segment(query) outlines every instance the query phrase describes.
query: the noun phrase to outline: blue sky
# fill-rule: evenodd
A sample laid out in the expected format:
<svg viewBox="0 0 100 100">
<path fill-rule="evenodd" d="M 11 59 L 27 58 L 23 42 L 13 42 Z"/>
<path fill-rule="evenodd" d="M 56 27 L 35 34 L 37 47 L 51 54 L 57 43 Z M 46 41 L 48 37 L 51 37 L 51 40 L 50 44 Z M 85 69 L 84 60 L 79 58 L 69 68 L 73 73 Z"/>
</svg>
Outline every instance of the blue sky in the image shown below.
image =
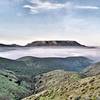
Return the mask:
<svg viewBox="0 0 100 100">
<path fill-rule="evenodd" d="M 22 45 L 32 41 L 39 40 L 75 40 L 87 45 L 99 45 L 100 47 L 100 27 L 99 29 L 100 23 L 100 0 L 1 0 L 0 3 L 0 42 L 3 43 L 13 43 L 22 44 Z"/>
</svg>

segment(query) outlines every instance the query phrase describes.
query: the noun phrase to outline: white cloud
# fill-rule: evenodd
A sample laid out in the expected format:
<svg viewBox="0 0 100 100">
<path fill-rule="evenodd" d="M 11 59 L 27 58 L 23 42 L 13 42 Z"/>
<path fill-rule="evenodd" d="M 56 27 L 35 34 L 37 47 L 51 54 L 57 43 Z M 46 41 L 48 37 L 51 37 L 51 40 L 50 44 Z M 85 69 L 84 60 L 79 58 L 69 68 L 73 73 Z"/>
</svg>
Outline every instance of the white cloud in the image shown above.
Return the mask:
<svg viewBox="0 0 100 100">
<path fill-rule="evenodd" d="M 40 12 L 43 11 L 52 10 L 64 8 L 66 6 L 64 4 L 56 3 L 52 3 L 48 1 L 43 2 L 39 0 L 34 1 L 30 2 L 33 4 L 31 5 L 24 5 L 24 8 L 30 9 L 30 11 L 34 14 L 35 12 L 35 14 Z"/>
<path fill-rule="evenodd" d="M 53 10 L 61 9 L 65 9 L 66 11 L 70 11 L 79 9 L 84 10 L 96 10 L 100 9 L 100 8 L 96 6 L 92 6 L 88 5 L 89 6 L 82 5 L 78 5 L 71 3 L 73 2 L 59 3 L 53 3 L 47 0 L 43 2 L 42 0 L 31 0 L 30 4 L 31 2 L 31 5 L 24 5 L 23 8 L 28 9 L 29 9 L 32 14 L 35 14 L 41 12 Z"/>
<path fill-rule="evenodd" d="M 99 7 L 95 6 L 78 6 L 80 5 L 76 6 L 76 8 L 81 9 L 85 9 L 96 10 L 100 9 Z"/>
</svg>

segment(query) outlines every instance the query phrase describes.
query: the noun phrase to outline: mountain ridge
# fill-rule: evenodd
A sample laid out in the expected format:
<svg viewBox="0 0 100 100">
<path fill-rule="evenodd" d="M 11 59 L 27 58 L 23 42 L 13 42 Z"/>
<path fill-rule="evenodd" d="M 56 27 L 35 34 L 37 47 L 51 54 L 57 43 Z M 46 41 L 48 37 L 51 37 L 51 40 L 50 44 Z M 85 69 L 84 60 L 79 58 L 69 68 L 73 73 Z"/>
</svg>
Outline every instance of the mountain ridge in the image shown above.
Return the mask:
<svg viewBox="0 0 100 100">
<path fill-rule="evenodd" d="M 6 44 L 0 43 L 0 47 L 23 47 L 21 45 L 13 44 Z"/>
<path fill-rule="evenodd" d="M 51 41 L 36 41 L 29 43 L 28 43 L 25 45 L 24 46 L 15 44 L 6 44 L 0 43 L 0 47 L 40 47 L 42 46 L 47 47 L 51 47 L 49 46 L 54 47 L 60 46 L 71 47 L 80 47 L 91 48 L 95 48 L 93 47 L 84 45 L 76 41 L 62 40 L 57 41 L 59 40 L 53 40 Z"/>
<path fill-rule="evenodd" d="M 73 57 L 61 58 L 39 58 L 31 57 L 27 56 L 29 57 L 24 57 L 14 60 L 4 58 L 0 58 L 0 69 L 4 69 L 11 70 L 15 71 L 17 74 L 23 74 L 27 75 L 32 74 L 32 75 L 36 74 L 40 74 L 44 72 L 46 72 L 57 69 L 62 69 L 70 71 L 80 71 L 86 67 L 92 64 L 93 61 L 92 60 L 85 57 L 80 57 L 82 56 L 77 57 Z"/>
</svg>

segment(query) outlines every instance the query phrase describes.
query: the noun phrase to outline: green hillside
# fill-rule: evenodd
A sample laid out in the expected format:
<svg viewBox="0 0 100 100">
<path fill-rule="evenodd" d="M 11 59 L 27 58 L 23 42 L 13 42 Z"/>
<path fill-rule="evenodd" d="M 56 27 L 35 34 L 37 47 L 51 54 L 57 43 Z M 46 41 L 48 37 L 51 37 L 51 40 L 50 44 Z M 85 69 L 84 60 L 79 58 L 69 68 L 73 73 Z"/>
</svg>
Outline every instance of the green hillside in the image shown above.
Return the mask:
<svg viewBox="0 0 100 100">
<path fill-rule="evenodd" d="M 34 68 L 34 71 L 37 75 L 42 73 L 47 72 L 58 69 L 61 69 L 69 71 L 74 71 L 78 72 L 82 70 L 91 64 L 93 62 L 89 59 L 84 57 L 75 57 L 61 58 L 39 58 L 31 57 L 27 56 L 29 57 L 23 57 L 17 60 L 20 61 L 24 61 L 26 65 L 32 68 Z"/>
<path fill-rule="evenodd" d="M 21 100 L 99 100 L 100 98 L 100 75 L 98 75 L 90 77 L 83 78 L 83 77 L 77 74 L 70 72 L 56 71 L 58 72 L 53 71 L 55 72 L 46 73 L 48 74 L 42 74 L 44 75 L 40 77 L 45 77 L 49 76 L 48 77 L 45 81 L 45 78 L 42 83 L 41 81 L 39 86 L 43 87 L 40 84 L 45 82 L 46 86 L 45 86 L 46 88 L 34 95 L 31 96 L 23 99 Z M 62 74 L 65 73 L 67 74 Z"/>
<path fill-rule="evenodd" d="M 44 73 L 45 72 L 47 72 L 58 69 L 61 69 L 69 71 L 74 71 L 78 72 L 81 71 L 92 63 L 93 62 L 89 59 L 84 57 L 76 57 L 60 58 L 42 58 L 28 57 L 24 57 L 16 60 L 12 60 L 3 58 L 0 58 L 0 69 L 12 70 L 13 71 L 17 74 L 20 75 L 33 76 Z"/>
<path fill-rule="evenodd" d="M 100 74 L 100 62 L 93 64 L 88 67 L 84 69 L 83 74 L 87 76 L 91 76 Z"/>
<path fill-rule="evenodd" d="M 29 90 L 24 87 L 24 86 L 20 84 L 20 85 L 17 83 L 18 79 L 15 75 L 14 72 L 10 71 L 8 71 L 0 70 L 0 100 L 19 100 L 24 97 L 27 96 L 28 96 L 29 92 Z"/>
<path fill-rule="evenodd" d="M 35 96 L 36 100 L 49 100 L 53 95 L 54 99 L 52 100 L 60 100 L 56 98 L 56 97 L 60 98 L 59 93 L 61 92 L 62 94 L 62 90 L 68 86 L 68 89 L 71 84 L 73 88 L 72 82 L 76 86 L 83 77 L 82 75 L 78 74 L 78 72 L 80 72 L 84 69 L 91 65 L 93 61 L 87 58 L 83 57 L 76 57 L 58 58 L 41 58 L 31 57 L 27 56 L 29 57 L 23 57 L 16 60 L 13 60 L 4 58 L 0 58 L 0 100 L 19 100 L 32 94 L 36 94 Z M 47 96 L 44 96 L 45 91 L 47 94 Z M 43 97 L 40 96 L 41 93 L 43 93 Z M 39 95 L 39 99 L 37 99 L 37 95 Z M 64 92 L 66 92 L 65 89 Z M 63 69 L 61 70 L 58 69 Z M 50 98 L 49 96 L 50 94 Z M 57 93 L 59 94 L 56 94 Z"/>
</svg>

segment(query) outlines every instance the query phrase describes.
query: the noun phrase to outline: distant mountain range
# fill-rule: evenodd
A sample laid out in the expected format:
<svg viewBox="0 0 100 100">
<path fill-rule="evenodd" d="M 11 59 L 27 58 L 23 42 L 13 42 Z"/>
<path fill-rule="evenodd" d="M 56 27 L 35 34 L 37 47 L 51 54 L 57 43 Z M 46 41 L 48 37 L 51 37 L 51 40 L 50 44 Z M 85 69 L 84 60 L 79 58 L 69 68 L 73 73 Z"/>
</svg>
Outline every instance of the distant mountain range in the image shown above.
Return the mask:
<svg viewBox="0 0 100 100">
<path fill-rule="evenodd" d="M 7 45 L 9 44 L 0 44 L 0 47 L 22 47 L 22 46 L 15 44 Z"/>
<path fill-rule="evenodd" d="M 28 45 L 22 46 L 15 44 L 8 45 L 6 44 L 0 44 L 0 47 L 30 47 L 43 46 L 63 46 L 74 47 L 72 46 L 77 47 L 89 47 L 84 45 L 83 45 L 79 43 L 76 41 L 69 41 L 65 40 L 67 41 L 35 41 L 31 43 L 26 44 Z"/>
</svg>

